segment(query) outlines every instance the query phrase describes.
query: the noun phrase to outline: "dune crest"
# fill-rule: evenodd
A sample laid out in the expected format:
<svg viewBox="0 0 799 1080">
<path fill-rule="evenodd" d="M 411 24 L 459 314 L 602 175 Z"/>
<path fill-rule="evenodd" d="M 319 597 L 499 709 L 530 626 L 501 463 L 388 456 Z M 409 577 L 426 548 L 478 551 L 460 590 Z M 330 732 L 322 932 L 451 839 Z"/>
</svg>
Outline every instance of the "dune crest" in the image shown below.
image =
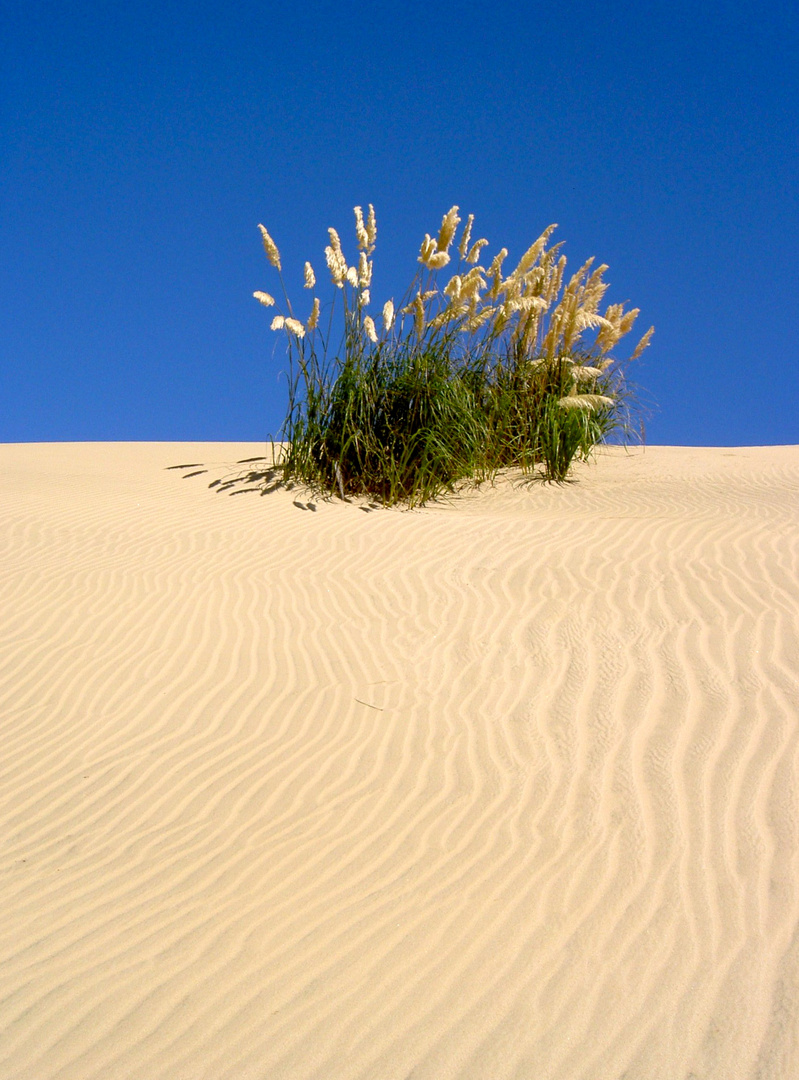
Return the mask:
<svg viewBox="0 0 799 1080">
<path fill-rule="evenodd" d="M 781 1080 L 799 1074 L 799 448 L 603 450 L 565 486 L 503 482 L 411 513 L 317 500 L 299 490 L 257 494 L 259 444 L 0 444 L 0 837 L 0 1077 L 4 1080 L 407 1080 L 622 1080 Z"/>
</svg>

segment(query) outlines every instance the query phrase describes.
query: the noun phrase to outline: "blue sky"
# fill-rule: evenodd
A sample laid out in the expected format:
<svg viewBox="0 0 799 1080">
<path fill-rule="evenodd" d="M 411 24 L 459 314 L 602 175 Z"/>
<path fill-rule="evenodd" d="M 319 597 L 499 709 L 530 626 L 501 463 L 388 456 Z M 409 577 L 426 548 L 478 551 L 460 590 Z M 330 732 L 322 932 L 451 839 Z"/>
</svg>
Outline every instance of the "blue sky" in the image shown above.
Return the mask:
<svg viewBox="0 0 799 1080">
<path fill-rule="evenodd" d="M 310 258 L 321 278 L 327 226 L 335 226 L 352 252 L 352 206 L 374 203 L 379 227 L 373 290 L 375 307 L 404 290 L 414 272 L 419 243 L 452 204 L 476 215 L 475 232 L 517 257 L 551 221 L 574 270 L 591 254 L 610 265 L 608 302 L 627 300 L 641 309 L 638 327 L 657 326 L 653 344 L 630 373 L 651 413 L 646 421 L 649 442 L 704 445 L 799 443 L 797 260 L 799 256 L 799 18 L 795 4 L 665 3 L 331 3 L 40 2 L 3 4 L 0 120 L 0 441 L 125 440 L 259 440 L 278 432 L 285 407 L 284 357 L 252 292 L 278 288 L 256 228 L 263 221 L 280 247 L 290 291 L 301 296 L 302 262 Z"/>
</svg>

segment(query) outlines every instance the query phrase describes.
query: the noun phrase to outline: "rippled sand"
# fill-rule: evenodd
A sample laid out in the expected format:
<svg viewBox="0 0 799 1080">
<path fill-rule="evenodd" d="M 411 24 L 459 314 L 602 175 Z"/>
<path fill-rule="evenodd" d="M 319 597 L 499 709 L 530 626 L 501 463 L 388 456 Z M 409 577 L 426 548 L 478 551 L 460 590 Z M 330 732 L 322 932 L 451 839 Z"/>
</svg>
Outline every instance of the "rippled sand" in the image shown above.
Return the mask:
<svg viewBox="0 0 799 1080">
<path fill-rule="evenodd" d="M 799 448 L 607 450 L 565 486 L 503 483 L 410 514 L 316 500 L 297 490 L 260 497 L 240 460 L 264 452 L 255 444 L 0 445 L 0 1080 L 448 1080 L 728 1080 L 799 1077 Z"/>
</svg>

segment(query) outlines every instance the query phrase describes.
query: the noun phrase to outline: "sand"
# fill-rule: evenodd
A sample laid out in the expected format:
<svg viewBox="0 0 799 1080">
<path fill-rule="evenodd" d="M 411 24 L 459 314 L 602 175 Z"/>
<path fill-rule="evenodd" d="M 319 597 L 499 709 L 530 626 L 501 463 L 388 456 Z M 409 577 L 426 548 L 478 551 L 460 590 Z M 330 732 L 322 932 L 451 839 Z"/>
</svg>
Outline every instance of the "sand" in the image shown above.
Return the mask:
<svg viewBox="0 0 799 1080">
<path fill-rule="evenodd" d="M 40 444 L 0 446 L 0 1080 L 411 1080 L 694 1080 L 799 1077 L 799 448 L 605 450 L 567 485 L 503 483 L 410 513 L 318 500 L 298 490 L 261 496 L 236 461 L 264 453 L 263 444 Z"/>
</svg>

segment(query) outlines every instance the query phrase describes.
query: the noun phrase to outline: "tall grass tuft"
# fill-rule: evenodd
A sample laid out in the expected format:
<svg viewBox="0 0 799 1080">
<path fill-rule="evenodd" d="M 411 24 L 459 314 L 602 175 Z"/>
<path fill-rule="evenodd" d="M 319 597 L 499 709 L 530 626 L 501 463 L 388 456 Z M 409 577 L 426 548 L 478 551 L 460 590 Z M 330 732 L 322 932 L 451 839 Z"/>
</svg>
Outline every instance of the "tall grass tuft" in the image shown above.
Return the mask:
<svg viewBox="0 0 799 1080">
<path fill-rule="evenodd" d="M 547 480 L 564 480 L 575 458 L 587 458 L 598 443 L 627 429 L 629 396 L 623 370 L 650 343 L 651 327 L 625 362 L 611 353 L 632 328 L 639 311 L 611 303 L 600 315 L 607 267 L 588 261 L 566 282 L 562 244 L 549 246 L 553 224 L 527 249 L 513 270 L 505 272 L 507 249 L 502 248 L 486 267 L 481 261 L 486 239 L 472 240 L 473 214 L 468 219 L 457 246 L 458 206 L 449 209 L 436 236 L 424 235 L 416 275 L 401 302 L 386 301 L 379 315 L 369 315 L 377 226 L 372 205 L 365 221 L 361 207 L 355 207 L 356 261 L 348 264 L 338 232 L 331 227 L 325 257 L 334 293 L 325 315 L 316 295 L 304 322 L 296 317 L 284 286 L 278 248 L 263 226 L 259 226 L 267 257 L 280 276 L 287 313 L 273 316 L 272 330 L 285 334 L 290 367 L 288 409 L 281 434 L 286 443 L 280 463 L 283 482 L 299 481 L 329 494 L 364 495 L 388 504 L 419 505 L 464 482 L 492 479 L 500 469 L 515 467 L 529 473 L 542 469 Z M 315 291 L 317 278 L 310 263 L 304 263 L 304 286 Z M 277 304 L 271 295 L 259 290 L 253 296 L 267 307 Z"/>
</svg>

